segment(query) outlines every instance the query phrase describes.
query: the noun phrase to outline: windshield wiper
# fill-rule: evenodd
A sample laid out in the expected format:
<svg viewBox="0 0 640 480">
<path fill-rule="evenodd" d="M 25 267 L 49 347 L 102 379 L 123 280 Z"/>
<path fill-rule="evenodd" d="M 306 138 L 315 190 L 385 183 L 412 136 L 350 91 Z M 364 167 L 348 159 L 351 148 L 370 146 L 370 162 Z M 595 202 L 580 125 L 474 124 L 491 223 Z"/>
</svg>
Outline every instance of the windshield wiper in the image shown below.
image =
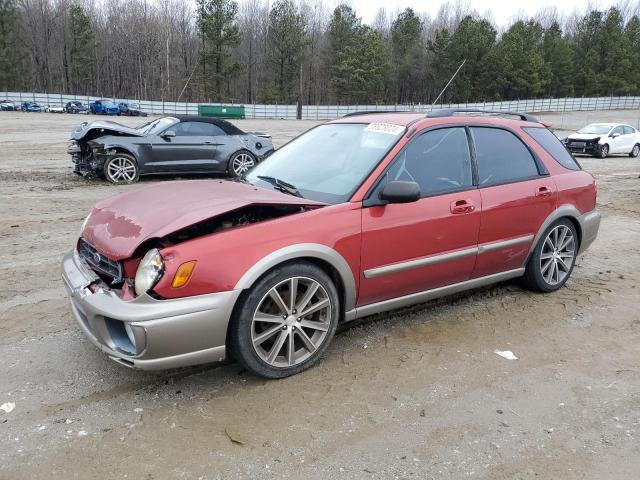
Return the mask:
<svg viewBox="0 0 640 480">
<path fill-rule="evenodd" d="M 295 186 L 284 181 L 271 176 L 258 176 L 258 178 L 271 184 L 278 190 L 284 193 L 290 194 L 302 198 L 304 198 Z"/>
</svg>

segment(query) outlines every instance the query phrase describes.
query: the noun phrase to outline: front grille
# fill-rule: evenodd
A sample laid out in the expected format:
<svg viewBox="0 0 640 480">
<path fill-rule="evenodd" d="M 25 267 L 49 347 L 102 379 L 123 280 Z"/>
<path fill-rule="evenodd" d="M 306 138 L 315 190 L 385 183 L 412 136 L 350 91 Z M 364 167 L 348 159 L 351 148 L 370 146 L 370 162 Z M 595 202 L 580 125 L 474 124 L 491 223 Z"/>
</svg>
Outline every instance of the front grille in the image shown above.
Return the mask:
<svg viewBox="0 0 640 480">
<path fill-rule="evenodd" d="M 78 254 L 98 273 L 107 276 L 112 284 L 116 284 L 121 283 L 123 279 L 122 266 L 120 262 L 112 260 L 101 254 L 91 245 L 81 238 L 78 245 Z"/>
</svg>

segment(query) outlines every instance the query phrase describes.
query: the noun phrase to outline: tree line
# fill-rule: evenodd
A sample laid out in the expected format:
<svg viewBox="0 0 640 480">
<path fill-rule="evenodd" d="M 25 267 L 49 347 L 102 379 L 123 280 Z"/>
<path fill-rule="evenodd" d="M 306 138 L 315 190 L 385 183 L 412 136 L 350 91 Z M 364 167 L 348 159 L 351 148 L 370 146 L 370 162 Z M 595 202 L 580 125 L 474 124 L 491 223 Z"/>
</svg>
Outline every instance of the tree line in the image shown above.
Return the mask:
<svg viewBox="0 0 640 480">
<path fill-rule="evenodd" d="M 434 17 L 409 8 L 394 13 L 381 8 L 371 23 L 367 25 L 347 2 L 331 9 L 324 0 L 239 0 L 197 0 L 195 5 L 181 0 L 0 0 L 0 91 L 32 91 L 156 100 L 255 103 L 354 104 L 432 103 L 461 64 L 465 63 L 440 101 L 456 103 L 547 97 L 622 95 L 640 95 L 640 26 L 639 5 L 628 0 L 606 10 L 593 8 L 563 16 L 554 8 L 545 8 L 533 16 L 517 18 L 508 26 L 499 29 L 488 14 L 480 14 L 464 3 L 446 3 Z"/>
</svg>

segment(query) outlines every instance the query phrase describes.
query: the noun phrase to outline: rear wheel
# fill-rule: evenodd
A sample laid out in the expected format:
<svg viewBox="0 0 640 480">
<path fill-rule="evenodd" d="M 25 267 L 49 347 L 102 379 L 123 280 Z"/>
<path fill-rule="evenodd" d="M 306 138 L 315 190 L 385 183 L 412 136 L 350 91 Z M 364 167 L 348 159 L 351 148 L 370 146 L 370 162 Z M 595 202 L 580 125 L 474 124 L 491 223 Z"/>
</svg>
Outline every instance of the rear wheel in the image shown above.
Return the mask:
<svg viewBox="0 0 640 480">
<path fill-rule="evenodd" d="M 246 150 L 242 150 L 235 153 L 230 158 L 227 170 L 229 175 L 234 178 L 237 178 L 245 174 L 252 168 L 256 165 L 256 158 L 253 154 Z"/>
<path fill-rule="evenodd" d="M 229 327 L 229 347 L 233 355 L 245 368 L 258 375 L 268 378 L 282 378 L 301 372 L 316 363 L 327 348 L 335 332 L 338 321 L 340 305 L 337 290 L 331 278 L 320 268 L 310 263 L 301 262 L 281 266 L 268 273 L 250 289 L 237 308 Z"/>
<path fill-rule="evenodd" d="M 551 225 L 541 237 L 532 254 L 527 265 L 523 279 L 524 285 L 530 289 L 542 292 L 554 292 L 563 286 L 569 278 L 573 269 L 578 249 L 578 239 L 576 230 L 572 222 L 567 219 L 561 219 Z"/>
<path fill-rule="evenodd" d="M 635 144 L 632 150 L 629 154 L 629 156 L 633 158 L 637 158 L 640 154 L 640 144 Z"/>
<path fill-rule="evenodd" d="M 138 182 L 140 173 L 138 165 L 134 157 L 129 154 L 121 153 L 116 153 L 105 162 L 103 169 L 104 177 L 110 182 L 116 184 L 126 184 Z"/>
</svg>

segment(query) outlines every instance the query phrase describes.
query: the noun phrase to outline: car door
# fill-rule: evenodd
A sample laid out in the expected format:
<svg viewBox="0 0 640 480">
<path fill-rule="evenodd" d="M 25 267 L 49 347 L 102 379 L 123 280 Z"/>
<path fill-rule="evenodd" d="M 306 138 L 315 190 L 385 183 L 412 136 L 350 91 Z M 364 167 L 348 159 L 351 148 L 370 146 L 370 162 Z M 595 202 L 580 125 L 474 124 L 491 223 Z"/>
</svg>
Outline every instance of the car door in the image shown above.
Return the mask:
<svg viewBox="0 0 640 480">
<path fill-rule="evenodd" d="M 480 221 L 480 195 L 473 183 L 471 154 L 465 127 L 450 127 L 430 130 L 413 138 L 387 169 L 366 201 L 362 210 L 362 244 L 360 286 L 357 305 L 364 305 L 467 280 L 474 267 Z M 381 205 L 376 199 L 386 183 L 393 180 L 415 181 L 420 185 L 421 199 L 413 203 Z"/>
<path fill-rule="evenodd" d="M 620 152 L 627 154 L 631 152 L 637 141 L 636 138 L 636 133 L 635 129 L 628 125 L 624 125 L 623 127 L 624 147 L 624 151 Z"/>
<path fill-rule="evenodd" d="M 214 136 L 218 127 L 210 123 L 193 121 L 187 121 L 174 124 L 159 135 L 152 137 L 151 144 L 153 161 L 146 164 L 150 170 L 160 172 L 174 172 L 178 173 L 212 171 L 215 164 L 216 146 Z"/>
<path fill-rule="evenodd" d="M 482 206 L 477 259 L 472 278 L 482 277 L 501 272 L 518 269 L 524 266 L 535 235 L 549 215 L 556 209 L 557 197 L 557 187 L 541 162 L 519 136 L 509 130 L 491 127 L 470 127 L 475 154 Z"/>
<path fill-rule="evenodd" d="M 610 132 L 607 141 L 609 144 L 609 152 L 616 154 L 621 153 L 625 153 L 625 138 L 623 126 L 617 126 Z"/>
</svg>

